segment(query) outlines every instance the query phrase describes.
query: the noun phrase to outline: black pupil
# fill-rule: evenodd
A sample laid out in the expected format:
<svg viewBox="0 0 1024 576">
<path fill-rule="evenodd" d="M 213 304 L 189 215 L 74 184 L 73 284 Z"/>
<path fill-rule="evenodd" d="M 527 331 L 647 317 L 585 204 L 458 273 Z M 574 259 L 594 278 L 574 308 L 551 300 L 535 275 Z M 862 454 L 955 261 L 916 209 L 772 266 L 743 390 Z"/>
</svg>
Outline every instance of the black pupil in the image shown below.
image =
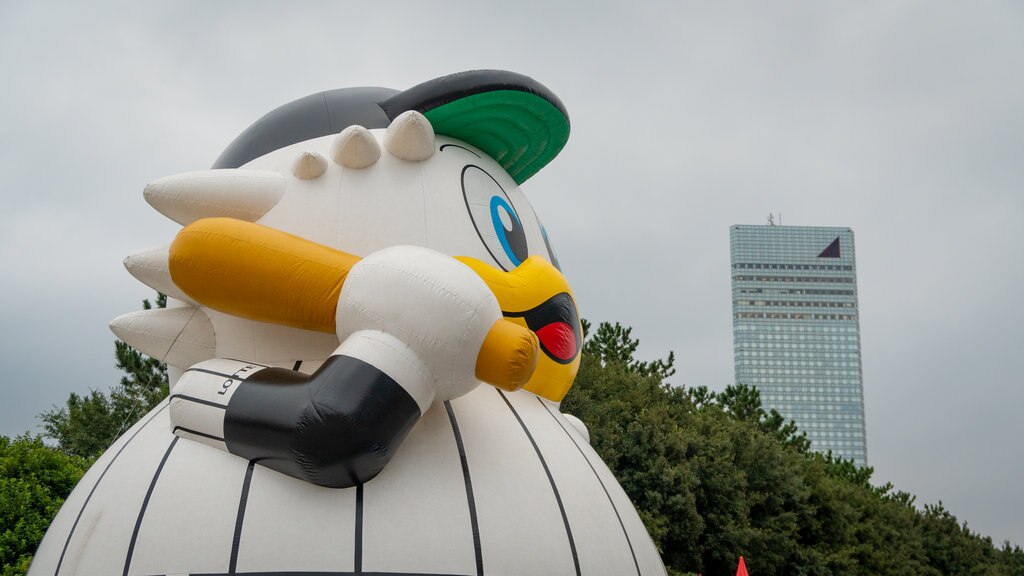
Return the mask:
<svg viewBox="0 0 1024 576">
<path fill-rule="evenodd" d="M 515 216 L 509 213 L 507 209 L 500 207 L 508 217 L 509 224 L 504 224 L 507 243 L 520 263 L 526 260 L 529 254 L 525 233 L 521 224 Z"/>
</svg>

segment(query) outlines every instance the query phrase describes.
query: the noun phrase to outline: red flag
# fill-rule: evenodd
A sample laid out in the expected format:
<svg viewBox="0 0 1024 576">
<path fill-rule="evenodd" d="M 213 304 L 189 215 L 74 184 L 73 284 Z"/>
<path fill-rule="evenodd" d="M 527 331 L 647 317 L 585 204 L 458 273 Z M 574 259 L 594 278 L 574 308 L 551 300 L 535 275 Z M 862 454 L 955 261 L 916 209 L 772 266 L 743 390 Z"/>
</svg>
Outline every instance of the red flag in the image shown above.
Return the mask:
<svg viewBox="0 0 1024 576">
<path fill-rule="evenodd" d="M 741 556 L 739 559 L 739 563 L 737 569 L 736 576 L 749 576 L 745 565 L 744 558 Z"/>
</svg>

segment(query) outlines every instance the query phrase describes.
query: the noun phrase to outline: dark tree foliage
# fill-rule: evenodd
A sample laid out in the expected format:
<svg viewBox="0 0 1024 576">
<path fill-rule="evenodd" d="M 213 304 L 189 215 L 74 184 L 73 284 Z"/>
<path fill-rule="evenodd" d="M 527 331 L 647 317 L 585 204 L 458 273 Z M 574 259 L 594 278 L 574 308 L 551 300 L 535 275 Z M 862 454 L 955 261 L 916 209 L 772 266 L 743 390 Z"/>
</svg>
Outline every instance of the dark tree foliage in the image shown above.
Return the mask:
<svg viewBox="0 0 1024 576">
<path fill-rule="evenodd" d="M 872 468 L 859 468 L 850 461 L 811 452 L 807 437 L 776 411 L 764 411 L 757 389 L 740 385 L 727 387 L 722 391 L 671 386 L 664 380 L 674 374 L 674 357 L 641 363 L 634 356 L 639 343 L 622 325 L 603 323 L 594 331 L 585 323 L 588 338 L 577 382 L 563 401 L 562 410 L 577 415 L 588 425 L 592 444 L 618 478 L 640 514 L 672 573 L 734 574 L 741 554 L 751 574 L 842 575 L 937 575 L 941 574 L 1024 575 L 1024 550 L 1007 544 L 997 549 L 990 540 L 971 532 L 939 504 L 918 510 L 911 495 L 871 483 Z"/>
<path fill-rule="evenodd" d="M 115 357 L 117 367 L 125 372 L 119 384 L 106 393 L 94 389 L 84 396 L 71 393 L 64 407 L 56 407 L 39 415 L 43 423 L 44 435 L 55 441 L 58 449 L 66 453 L 86 458 L 96 458 L 117 438 L 164 398 L 168 393 L 166 365 L 141 353 L 122 342 L 115 340 Z M 166 306 L 166 295 L 158 294 L 155 305 L 161 309 Z M 147 300 L 143 300 L 143 309 L 150 309 L 153 305 Z"/>
<path fill-rule="evenodd" d="M 67 496 L 86 470 L 88 463 L 85 459 L 58 452 L 45 445 L 40 437 L 24 435 L 14 438 L 0 437 L 0 576 L 12 576 L 26 573 L 33 554 L 49 524 Z"/>
</svg>

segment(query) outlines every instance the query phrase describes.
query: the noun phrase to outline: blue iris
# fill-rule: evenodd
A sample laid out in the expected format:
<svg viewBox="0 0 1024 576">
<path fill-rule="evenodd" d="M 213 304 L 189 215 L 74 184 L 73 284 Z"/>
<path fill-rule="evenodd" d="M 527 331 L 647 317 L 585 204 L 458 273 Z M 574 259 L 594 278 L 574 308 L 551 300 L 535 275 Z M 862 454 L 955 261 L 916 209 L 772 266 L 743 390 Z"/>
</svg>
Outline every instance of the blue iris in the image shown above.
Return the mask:
<svg viewBox="0 0 1024 576">
<path fill-rule="evenodd" d="M 525 243 L 525 236 L 522 225 L 513 209 L 503 197 L 496 195 L 490 199 L 490 211 L 493 227 L 504 251 L 512 263 L 514 267 L 518 267 L 527 254 Z M 508 215 L 512 223 L 512 230 L 506 230 L 499 211 L 499 206 Z"/>
</svg>

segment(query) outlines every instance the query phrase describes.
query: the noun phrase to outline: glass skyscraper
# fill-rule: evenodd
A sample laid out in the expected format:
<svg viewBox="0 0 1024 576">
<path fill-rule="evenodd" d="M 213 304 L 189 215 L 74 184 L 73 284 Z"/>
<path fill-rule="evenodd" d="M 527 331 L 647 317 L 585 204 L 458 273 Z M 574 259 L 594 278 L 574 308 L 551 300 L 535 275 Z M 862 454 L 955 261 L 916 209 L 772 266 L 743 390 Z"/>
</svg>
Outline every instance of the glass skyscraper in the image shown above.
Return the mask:
<svg viewBox="0 0 1024 576">
<path fill-rule="evenodd" d="M 765 409 L 774 408 L 806 432 L 814 450 L 852 459 L 859 466 L 867 466 L 854 239 L 853 230 L 844 228 L 768 225 L 733 225 L 730 230 L 735 375 L 737 383 L 758 387 Z"/>
</svg>

